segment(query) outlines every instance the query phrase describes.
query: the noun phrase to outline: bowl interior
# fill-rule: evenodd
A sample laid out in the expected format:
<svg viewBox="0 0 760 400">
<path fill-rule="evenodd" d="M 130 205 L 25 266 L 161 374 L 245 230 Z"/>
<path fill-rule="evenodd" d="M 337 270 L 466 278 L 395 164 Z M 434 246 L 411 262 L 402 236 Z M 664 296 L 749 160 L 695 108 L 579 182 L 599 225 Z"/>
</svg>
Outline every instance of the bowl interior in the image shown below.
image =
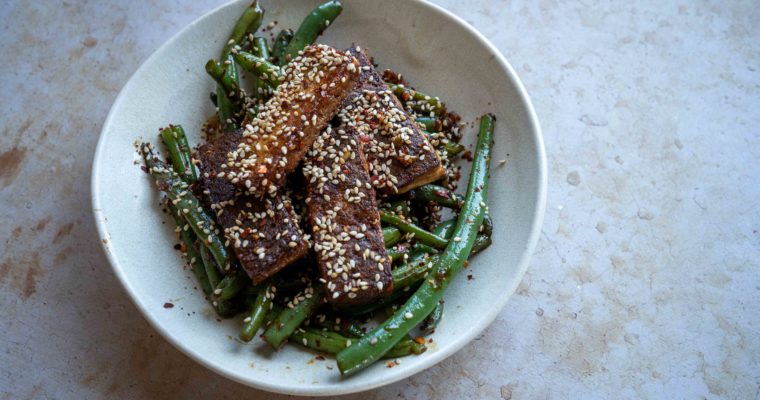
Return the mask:
<svg viewBox="0 0 760 400">
<path fill-rule="evenodd" d="M 471 144 L 477 131 L 477 116 L 490 111 L 497 116 L 489 207 L 495 223 L 494 245 L 473 259 L 467 272 L 477 278 L 471 281 L 462 276 L 447 290 L 445 317 L 428 352 L 420 356 L 405 358 L 401 364 L 391 369 L 380 363 L 349 379 L 341 379 L 334 360 L 314 361 L 315 354 L 291 345 L 275 353 L 259 340 L 246 345 L 237 340 L 241 318 L 218 321 L 172 246 L 176 243 L 170 219 L 161 211 L 153 182 L 141 169 L 135 141 L 157 142 L 157 129 L 170 123 L 183 124 L 193 145 L 200 142 L 199 129 L 206 118 L 214 112 L 208 96 L 214 86 L 203 70 L 206 60 L 216 57 L 234 21 L 249 1 L 242 0 L 220 7 L 190 25 L 157 51 L 133 76 L 117 99 L 106 122 L 97 148 L 93 173 L 93 199 L 96 221 L 108 256 L 120 280 L 149 322 L 177 347 L 201 363 L 233 379 L 266 390 L 294 394 L 323 395 L 362 391 L 398 380 L 436 363 L 465 345 L 492 321 L 521 279 L 538 234 L 543 213 L 545 186 L 545 165 L 540 132 L 531 107 L 516 75 L 493 47 L 457 18 L 425 2 L 403 0 L 346 2 L 344 12 L 319 41 L 343 48 L 355 43 L 366 48 L 378 64 L 401 73 L 419 89 L 439 96 L 469 124 L 465 129 L 465 144 Z M 310 0 L 262 1 L 267 21 L 277 21 L 273 34 L 286 27 L 296 28 L 304 16 L 319 2 Z M 463 162 L 463 171 L 466 176 L 470 163 Z M 162 307 L 168 302 L 175 304 L 173 308 Z"/>
</svg>

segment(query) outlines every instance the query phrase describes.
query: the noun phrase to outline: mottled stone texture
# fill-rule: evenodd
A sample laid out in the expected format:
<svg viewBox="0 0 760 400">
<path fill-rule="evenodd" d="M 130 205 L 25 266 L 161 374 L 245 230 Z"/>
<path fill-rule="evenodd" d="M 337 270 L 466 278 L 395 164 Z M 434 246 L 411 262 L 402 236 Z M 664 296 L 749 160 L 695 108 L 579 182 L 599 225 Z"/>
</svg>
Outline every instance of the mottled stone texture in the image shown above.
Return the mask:
<svg viewBox="0 0 760 400">
<path fill-rule="evenodd" d="M 474 342 L 448 360 L 412 378 L 372 392 L 346 398 L 369 399 L 410 398 L 733 398 L 758 399 L 760 388 L 760 145 L 760 9 L 755 2 L 598 2 L 438 0 L 442 6 L 462 16 L 491 39 L 516 68 L 531 95 L 544 130 L 550 170 L 548 208 L 543 233 L 530 268 L 518 290 L 494 324 Z M 89 203 L 89 171 L 98 134 L 113 99 L 132 72 L 160 44 L 220 1 L 32 2 L 13 0 L 0 4 L 0 94 L 2 98 L 0 149 L 0 305 L 0 398 L 286 398 L 257 392 L 217 376 L 178 352 L 147 325 L 116 280 L 97 244 Z"/>
</svg>

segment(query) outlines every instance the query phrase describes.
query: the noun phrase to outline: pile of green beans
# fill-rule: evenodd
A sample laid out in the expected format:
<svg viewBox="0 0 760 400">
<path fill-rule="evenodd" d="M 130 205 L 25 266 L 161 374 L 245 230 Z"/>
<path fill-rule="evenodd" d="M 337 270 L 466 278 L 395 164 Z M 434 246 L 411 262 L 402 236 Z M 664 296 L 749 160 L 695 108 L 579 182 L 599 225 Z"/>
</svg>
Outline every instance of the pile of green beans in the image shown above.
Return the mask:
<svg viewBox="0 0 760 400">
<path fill-rule="evenodd" d="M 183 253 L 199 286 L 219 316 L 228 317 L 244 314 L 240 336 L 241 342 L 251 342 L 261 330 L 261 338 L 275 349 L 291 342 L 319 352 L 335 355 L 342 375 L 352 375 L 379 359 L 421 354 L 426 351 L 426 339 L 409 334 L 416 328 L 424 335 L 432 334 L 444 316 L 443 292 L 469 257 L 490 246 L 493 224 L 487 213 L 488 176 L 494 117 L 483 115 L 466 193 L 461 196 L 454 191 L 458 175 L 427 184 L 380 202 L 379 211 L 386 251 L 392 263 L 393 290 L 387 298 L 361 307 L 332 309 L 325 305 L 323 285 L 304 272 L 296 281 L 285 279 L 283 272 L 258 285 L 254 284 L 228 248 L 214 222 L 215 216 L 201 205 L 193 189 L 201 176 L 182 125 L 171 125 L 159 131 L 168 155 L 166 162 L 157 157 L 151 144 L 142 144 L 141 149 L 146 167 L 165 199 L 167 208 L 174 221 Z M 342 12 L 342 3 L 337 0 L 330 0 L 315 8 L 296 30 L 282 29 L 270 45 L 264 36 L 255 36 L 264 19 L 264 11 L 255 0 L 243 12 L 235 24 L 218 58 L 209 60 L 204 68 L 217 87 L 211 97 L 216 106 L 222 132 L 231 132 L 255 118 L 256 111 L 271 95 L 282 79 L 284 66 L 315 40 Z M 389 83 L 390 90 L 400 99 L 419 126 L 429 137 L 448 169 L 454 157 L 465 152 L 453 130 L 446 107 L 439 99 L 398 83 Z M 254 77 L 250 93 L 241 86 L 240 70 Z M 367 333 L 366 322 L 386 313 L 390 316 Z M 454 214 L 452 219 L 436 222 L 442 208 Z"/>
</svg>

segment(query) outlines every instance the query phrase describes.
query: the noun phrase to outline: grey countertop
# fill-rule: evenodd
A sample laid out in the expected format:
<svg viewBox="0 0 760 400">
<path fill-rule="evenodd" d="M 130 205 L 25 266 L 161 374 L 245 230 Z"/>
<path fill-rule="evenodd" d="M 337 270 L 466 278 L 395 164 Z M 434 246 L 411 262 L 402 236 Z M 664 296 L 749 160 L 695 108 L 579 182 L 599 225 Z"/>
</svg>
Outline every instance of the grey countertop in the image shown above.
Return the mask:
<svg viewBox="0 0 760 400">
<path fill-rule="evenodd" d="M 463 17 L 492 40 L 517 70 L 533 100 L 544 131 L 549 167 L 548 210 L 535 256 L 519 288 L 492 326 L 455 356 L 407 380 L 371 392 L 349 397 L 363 400 L 397 398 L 665 398 L 760 398 L 760 63 L 760 7 L 753 1 L 713 3 L 685 1 L 597 2 L 438 0 L 438 4 Z M 119 89 L 147 56 L 185 25 L 219 4 L 219 0 L 106 2 L 10 0 L 0 5 L 0 94 L 3 99 L 0 145 L 0 334 L 0 393 L 4 398 L 285 398 L 249 389 L 206 370 L 176 350 L 149 327 L 117 281 L 99 247 L 90 206 L 89 179 L 92 157 L 101 126 Z"/>
</svg>

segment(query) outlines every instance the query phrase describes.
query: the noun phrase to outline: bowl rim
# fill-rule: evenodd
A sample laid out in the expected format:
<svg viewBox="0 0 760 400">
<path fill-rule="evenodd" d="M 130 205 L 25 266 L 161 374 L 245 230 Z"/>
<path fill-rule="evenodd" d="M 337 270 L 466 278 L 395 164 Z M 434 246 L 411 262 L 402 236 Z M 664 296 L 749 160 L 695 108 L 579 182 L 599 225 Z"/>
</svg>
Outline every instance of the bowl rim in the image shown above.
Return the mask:
<svg viewBox="0 0 760 400">
<path fill-rule="evenodd" d="M 173 42 L 207 18 L 225 8 L 233 6 L 242 0 L 232 0 L 210 10 L 180 30 L 158 48 L 137 68 L 124 85 L 115 99 L 103 124 L 94 155 L 90 181 L 92 211 L 99 237 L 99 242 L 115 274 L 131 299 L 147 322 L 177 349 L 198 363 L 222 376 L 250 387 L 271 392 L 291 395 L 324 396 L 355 393 L 374 389 L 409 377 L 435 365 L 457 352 L 488 327 L 502 310 L 524 275 L 539 238 L 545 213 L 547 190 L 547 170 L 545 148 L 541 129 L 531 100 L 518 75 L 503 55 L 486 37 L 456 14 L 426 0 L 410 0 L 450 20 L 471 34 L 494 55 L 500 68 L 505 71 L 510 82 L 517 90 L 518 97 L 526 111 L 537 157 L 538 177 L 537 187 L 538 194 L 535 200 L 535 210 L 527 243 L 520 256 L 517 271 L 520 278 L 493 300 L 493 306 L 487 309 L 483 318 L 466 333 L 449 342 L 427 358 L 425 362 L 414 366 L 397 375 L 382 377 L 362 386 L 350 384 L 350 379 L 341 381 L 342 385 L 303 390 L 255 380 L 236 374 L 206 360 L 202 353 L 183 344 L 148 310 L 148 306 L 134 292 L 119 261 L 109 249 L 110 245 L 108 234 L 102 214 L 99 181 L 101 172 L 99 166 L 105 151 L 104 139 L 106 131 L 111 126 L 118 105 L 123 101 L 128 88 L 135 84 L 134 78 L 165 51 Z"/>
</svg>

